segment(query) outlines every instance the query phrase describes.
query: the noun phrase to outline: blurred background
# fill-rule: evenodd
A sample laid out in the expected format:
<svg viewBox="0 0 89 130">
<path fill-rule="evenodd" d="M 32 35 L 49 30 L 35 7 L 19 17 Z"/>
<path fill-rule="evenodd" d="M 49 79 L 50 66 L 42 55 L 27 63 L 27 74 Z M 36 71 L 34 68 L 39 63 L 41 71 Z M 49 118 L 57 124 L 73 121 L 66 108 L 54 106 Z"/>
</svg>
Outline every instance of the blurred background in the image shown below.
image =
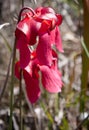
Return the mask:
<svg viewBox="0 0 89 130">
<path fill-rule="evenodd" d="M 24 93 L 22 93 L 22 110 L 23 130 L 79 130 L 89 130 L 89 97 L 88 74 L 88 65 L 89 65 L 88 61 L 89 56 L 87 44 L 82 41 L 82 37 L 86 38 L 84 34 L 84 28 L 85 30 L 84 24 L 85 18 L 86 20 L 86 29 L 89 29 L 89 21 L 84 16 L 84 10 L 85 4 L 80 0 L 38 0 L 24 0 L 24 6 L 29 6 L 33 8 L 40 6 L 49 6 L 53 8 L 57 12 L 63 15 L 63 21 L 60 29 L 62 40 L 63 45 L 64 53 L 58 53 L 58 66 L 62 74 L 63 86 L 62 92 L 59 94 L 50 94 L 44 90 L 39 101 L 33 105 L 27 103 Z M 19 12 L 22 7 L 22 0 L 3 0 L 5 1 L 0 0 L 0 130 L 8 130 L 8 125 L 10 113 L 10 96 L 11 74 L 11 70 L 10 59 L 12 51 L 14 44 L 15 34 L 15 30 Z M 14 82 L 14 95 L 13 126 L 13 130 L 19 130 L 19 122 L 20 124 L 19 116 L 20 112 L 19 111 L 20 106 L 19 101 L 19 88 L 18 81 L 15 77 Z M 89 10 L 86 12 L 89 14 Z M 89 36 L 89 30 L 87 32 Z M 24 82 L 23 85 L 24 87 Z"/>
</svg>

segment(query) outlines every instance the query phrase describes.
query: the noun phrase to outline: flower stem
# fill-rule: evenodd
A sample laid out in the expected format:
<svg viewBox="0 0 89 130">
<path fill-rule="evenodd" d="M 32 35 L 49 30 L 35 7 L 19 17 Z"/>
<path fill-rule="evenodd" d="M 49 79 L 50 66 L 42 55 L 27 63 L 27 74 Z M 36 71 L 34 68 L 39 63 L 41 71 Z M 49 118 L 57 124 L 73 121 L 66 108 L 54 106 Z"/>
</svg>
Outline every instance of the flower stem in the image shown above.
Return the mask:
<svg viewBox="0 0 89 130">
<path fill-rule="evenodd" d="M 81 86 L 80 101 L 80 112 L 84 112 L 85 110 L 86 97 L 86 95 L 87 97 L 86 92 L 88 88 L 88 78 L 89 64 L 89 56 L 88 52 L 89 48 L 89 5 L 88 7 L 89 3 L 89 0 L 84 0 L 83 3 L 84 17 L 83 22 L 84 20 L 84 29 L 83 27 L 84 31 L 84 35 L 83 33 L 84 39 L 84 47 L 85 47 L 87 48 L 83 48 L 87 50 L 83 51 L 82 56 L 82 71 L 81 82 Z"/>
<path fill-rule="evenodd" d="M 23 123 L 22 110 L 22 68 L 20 71 L 20 77 L 19 84 L 19 88 L 20 94 L 19 92 L 20 102 L 20 130 L 24 129 L 23 128 Z"/>
<path fill-rule="evenodd" d="M 22 9 L 24 6 L 24 0 L 22 0 Z"/>
<path fill-rule="evenodd" d="M 9 129 L 7 130 L 12 130 L 12 121 L 13 107 L 14 97 L 13 93 L 14 83 L 14 68 L 15 64 L 16 50 L 16 39 L 15 41 L 13 51 L 13 56 L 12 63 L 12 67 L 11 80 L 10 93 L 10 116 L 9 125 Z"/>
<path fill-rule="evenodd" d="M 23 129 L 23 117 L 22 117 L 22 69 L 20 69 L 20 80 L 19 80 L 19 97 L 20 97 L 20 104 L 19 104 L 20 105 L 20 127 L 19 128 L 21 130 Z M 22 0 L 22 8 L 24 8 L 24 0 Z M 21 20 L 21 16 L 20 16 L 20 18 L 18 19 L 18 22 Z M 21 15 L 21 14 L 20 15 Z"/>
<path fill-rule="evenodd" d="M 21 19 L 21 15 L 24 10 L 30 10 L 34 16 L 36 14 L 34 10 L 32 8 L 28 7 L 23 7 L 20 12 L 19 14 L 18 21 L 18 23 Z"/>
</svg>

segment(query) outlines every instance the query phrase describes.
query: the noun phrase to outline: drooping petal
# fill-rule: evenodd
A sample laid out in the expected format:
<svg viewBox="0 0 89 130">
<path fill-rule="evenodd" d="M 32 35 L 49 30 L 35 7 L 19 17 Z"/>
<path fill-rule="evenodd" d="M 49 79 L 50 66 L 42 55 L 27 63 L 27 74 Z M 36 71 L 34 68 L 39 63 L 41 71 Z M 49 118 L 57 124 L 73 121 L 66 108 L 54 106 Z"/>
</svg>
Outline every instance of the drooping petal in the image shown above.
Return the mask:
<svg viewBox="0 0 89 130">
<path fill-rule="evenodd" d="M 30 30 L 31 27 L 30 26 L 31 19 L 28 17 L 26 17 L 18 23 L 16 29 L 15 34 L 17 39 L 19 39 L 19 37 L 23 37 L 23 35 L 25 39 L 28 43 L 30 39 L 31 28 Z"/>
<path fill-rule="evenodd" d="M 54 29 L 50 31 L 51 38 L 50 36 L 51 40 L 51 44 L 55 45 L 55 39 L 56 35 L 55 31 L 56 33 L 56 28 L 54 28 Z"/>
<path fill-rule="evenodd" d="M 29 44 L 31 45 L 35 44 L 37 39 L 36 40 L 38 33 L 38 31 L 41 25 L 42 24 L 38 22 L 33 19 L 31 23 L 30 22 L 31 30 L 30 39 Z"/>
<path fill-rule="evenodd" d="M 57 14 L 56 15 L 58 19 L 57 23 L 58 27 L 62 22 L 63 19 L 62 16 L 63 15 Z"/>
<path fill-rule="evenodd" d="M 31 54 L 29 46 L 28 48 L 28 43 L 27 45 L 23 37 L 20 37 L 17 41 L 17 43 L 20 55 L 20 67 L 23 69 L 29 64 L 30 60 L 30 56 Z"/>
<path fill-rule="evenodd" d="M 53 19 L 57 21 L 57 18 L 54 14 L 50 13 L 46 13 L 48 14 L 43 15 L 45 14 L 39 16 L 38 18 L 37 16 L 37 21 L 46 20 L 52 20 Z"/>
<path fill-rule="evenodd" d="M 32 45 L 36 43 L 37 30 L 39 29 L 40 25 L 40 23 L 38 23 L 33 19 L 27 15 L 26 17 L 17 24 L 17 27 L 15 33 L 17 39 L 19 39 L 19 37 L 24 37 L 25 40 L 27 44 L 28 44 Z"/>
<path fill-rule="evenodd" d="M 61 52 L 65 52 L 63 51 L 62 42 L 61 35 L 59 29 L 59 27 L 57 26 L 50 32 L 51 38 L 51 44 L 55 45 L 57 49 Z"/>
<path fill-rule="evenodd" d="M 44 20 L 48 20 L 53 19 L 57 20 L 57 18 L 55 14 L 55 12 L 52 8 L 48 7 L 40 7 L 36 9 L 35 12 L 36 12 L 38 17 L 37 18 L 39 21 L 43 19 Z"/>
<path fill-rule="evenodd" d="M 39 30 L 39 34 L 42 35 L 50 30 L 51 26 L 51 21 L 49 20 L 43 20 L 41 26 Z"/>
<path fill-rule="evenodd" d="M 37 54 L 37 58 L 38 58 L 40 64 L 42 65 L 46 65 L 51 66 L 52 58 L 52 57 L 51 43 L 49 42 L 51 42 L 50 35 L 48 33 L 44 33 L 46 34 L 39 36 L 39 42 L 36 50 Z"/>
<path fill-rule="evenodd" d="M 40 66 L 40 68 L 42 75 L 42 82 L 45 89 L 50 92 L 53 93 L 61 92 L 62 84 L 61 77 L 59 73 L 55 70 L 47 66 L 43 65 L 44 66 Z"/>
<path fill-rule="evenodd" d="M 35 16 L 35 19 L 40 22 L 42 22 L 44 20 L 50 20 L 52 22 L 51 25 L 53 29 L 56 25 L 59 26 L 62 22 L 62 16 L 60 14 L 56 14 L 54 10 L 52 8 L 48 7 L 40 7 L 35 10 L 37 14 L 37 16 Z"/>
<path fill-rule="evenodd" d="M 53 58 L 59 59 L 58 58 L 58 56 L 56 51 L 52 49 L 52 54 Z"/>
<path fill-rule="evenodd" d="M 27 65 L 24 69 L 28 74 L 29 72 L 30 76 L 38 78 L 39 77 L 37 64 L 38 64 L 38 62 L 37 58 L 33 58 L 35 59 L 31 59 L 28 65 L 28 67 Z"/>
<path fill-rule="evenodd" d="M 34 78 L 30 76 L 30 74 L 25 71 L 24 72 L 23 74 L 26 86 L 26 93 L 28 98 L 31 103 L 34 103 L 39 99 L 40 95 L 41 91 L 40 93 L 39 82 L 38 78 Z"/>
<path fill-rule="evenodd" d="M 43 14 L 47 13 L 51 13 L 55 14 L 55 12 L 52 8 L 48 7 L 38 7 L 35 11 L 36 13 L 40 15 Z"/>
<path fill-rule="evenodd" d="M 55 38 L 55 42 L 56 48 L 61 52 L 65 52 L 63 51 L 62 42 L 61 35 L 59 29 L 58 25 L 57 27 L 56 25 Z"/>
</svg>

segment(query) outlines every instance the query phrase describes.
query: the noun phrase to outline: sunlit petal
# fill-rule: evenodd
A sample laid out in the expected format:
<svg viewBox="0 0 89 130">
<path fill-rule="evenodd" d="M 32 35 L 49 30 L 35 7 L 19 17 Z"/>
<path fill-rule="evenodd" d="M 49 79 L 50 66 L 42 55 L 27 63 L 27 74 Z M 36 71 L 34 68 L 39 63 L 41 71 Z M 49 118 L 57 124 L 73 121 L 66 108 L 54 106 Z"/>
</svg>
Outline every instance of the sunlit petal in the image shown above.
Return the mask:
<svg viewBox="0 0 89 130">
<path fill-rule="evenodd" d="M 47 33 L 45 34 L 41 36 L 40 36 L 38 45 L 36 50 L 37 54 L 37 57 L 39 61 L 39 63 L 43 65 L 43 64 L 46 65 L 50 66 L 52 61 L 52 52 L 51 45 L 50 41 L 51 43 L 50 35 Z"/>
<path fill-rule="evenodd" d="M 61 92 L 62 84 L 61 77 L 58 72 L 53 69 L 48 67 L 49 66 L 43 66 L 45 65 L 41 66 L 40 65 L 40 69 L 42 74 L 42 82 L 45 89 L 50 92 L 53 93 Z"/>
</svg>

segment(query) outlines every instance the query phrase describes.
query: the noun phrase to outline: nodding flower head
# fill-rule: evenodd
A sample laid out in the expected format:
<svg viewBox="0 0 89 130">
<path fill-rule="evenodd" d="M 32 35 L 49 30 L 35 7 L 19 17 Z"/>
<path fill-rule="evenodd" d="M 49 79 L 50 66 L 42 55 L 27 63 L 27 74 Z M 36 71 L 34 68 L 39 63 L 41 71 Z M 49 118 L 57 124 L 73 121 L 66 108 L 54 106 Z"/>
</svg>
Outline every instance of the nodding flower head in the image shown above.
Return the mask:
<svg viewBox="0 0 89 130">
<path fill-rule="evenodd" d="M 62 21 L 62 16 L 59 14 L 55 13 L 55 12 L 52 8 L 48 7 L 40 7 L 34 10 L 28 7 L 25 7 L 20 11 L 19 18 L 16 28 L 15 32 L 16 40 L 16 47 L 19 51 L 19 60 L 15 65 L 15 74 L 18 79 L 20 79 L 20 69 L 22 69 L 23 73 L 23 77 L 25 81 L 26 86 L 26 90 L 27 96 L 30 102 L 32 103 L 36 102 L 39 97 L 40 97 L 41 91 L 39 85 L 39 79 L 41 75 L 41 79 L 43 86 L 48 92 L 53 93 L 61 92 L 62 85 L 61 74 L 58 69 L 57 64 L 58 57 L 56 52 L 53 49 L 53 44 L 59 52 L 63 52 L 61 37 L 59 29 L 59 25 L 61 25 Z M 41 74 L 38 73 L 40 72 Z"/>
</svg>

